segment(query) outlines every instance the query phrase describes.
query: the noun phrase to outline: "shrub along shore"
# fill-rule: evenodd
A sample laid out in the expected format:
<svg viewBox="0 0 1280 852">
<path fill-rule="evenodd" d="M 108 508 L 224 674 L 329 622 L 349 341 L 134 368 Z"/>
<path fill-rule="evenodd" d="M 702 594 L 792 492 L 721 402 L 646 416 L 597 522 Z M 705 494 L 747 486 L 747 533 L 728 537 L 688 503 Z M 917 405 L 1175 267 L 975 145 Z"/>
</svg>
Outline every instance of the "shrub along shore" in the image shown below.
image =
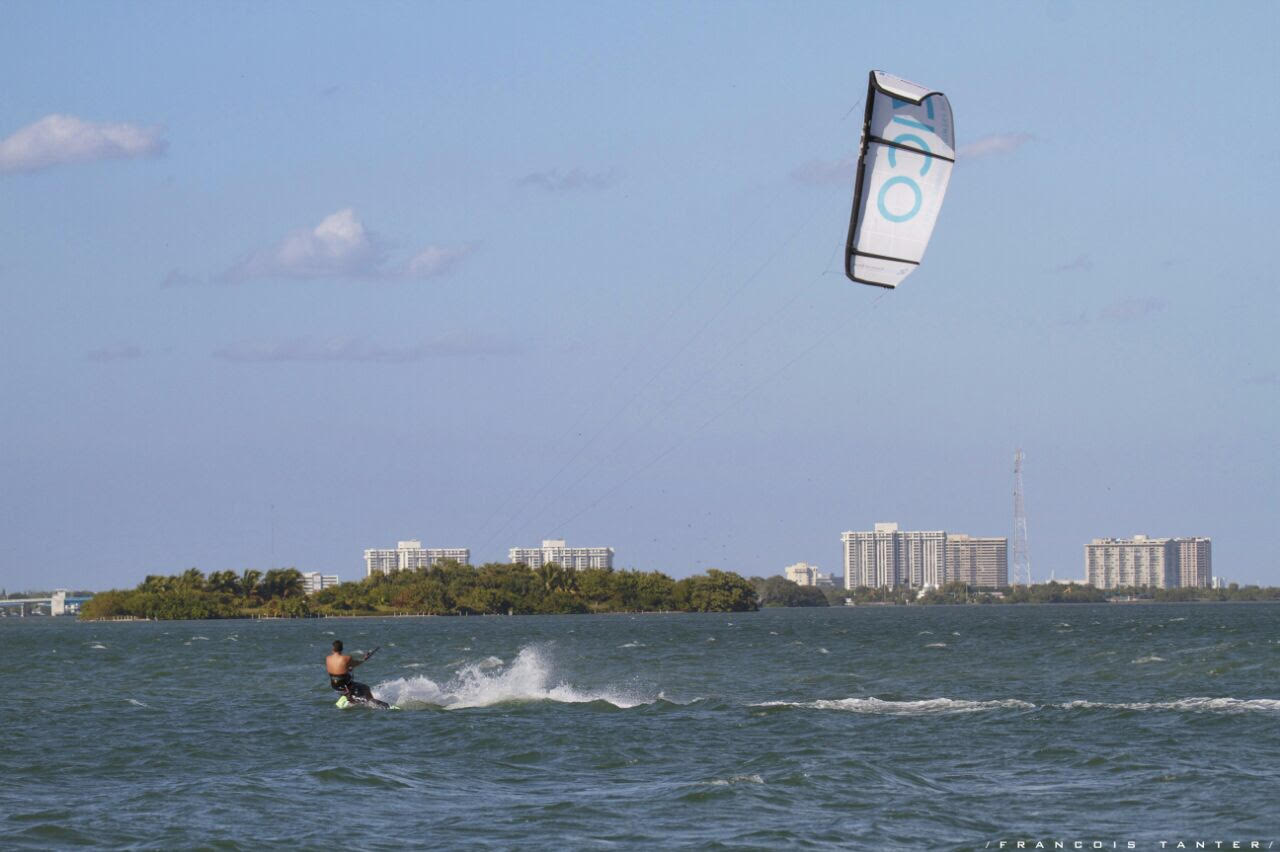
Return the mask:
<svg viewBox="0 0 1280 852">
<path fill-rule="evenodd" d="M 266 571 L 215 572 L 207 576 L 195 568 L 174 576 L 149 575 L 136 589 L 100 592 L 81 607 L 81 620 L 122 618 L 187 619 L 418 614 L 423 615 L 556 614 L 658 611 L 701 612 L 739 612 L 759 608 L 753 585 L 736 573 L 713 570 L 677 581 L 659 572 L 604 569 L 573 570 L 550 563 L 533 570 L 523 564 L 489 563 L 476 567 L 448 561 L 428 568 L 367 577 L 306 595 L 300 572 L 292 568 Z"/>
<path fill-rule="evenodd" d="M 476 567 L 447 561 L 428 568 L 369 577 L 306 595 L 301 574 L 294 568 L 242 572 L 220 571 L 206 576 L 195 567 L 173 576 L 150 575 L 136 589 L 101 592 L 81 606 L 81 620 L 421 615 L 550 614 L 641 612 L 740 612 L 766 607 L 837 606 L 849 601 L 856 605 L 923 605 L 1055 603 L 1280 601 L 1280 588 L 1231 585 L 1222 589 L 1098 589 L 1088 586 L 1055 583 L 987 590 L 957 582 L 921 592 L 905 588 L 804 588 L 780 576 L 745 579 L 736 573 L 714 570 L 677 581 L 657 571 L 598 569 L 573 570 L 552 563 L 533 570 L 523 564 L 489 563 Z"/>
</svg>

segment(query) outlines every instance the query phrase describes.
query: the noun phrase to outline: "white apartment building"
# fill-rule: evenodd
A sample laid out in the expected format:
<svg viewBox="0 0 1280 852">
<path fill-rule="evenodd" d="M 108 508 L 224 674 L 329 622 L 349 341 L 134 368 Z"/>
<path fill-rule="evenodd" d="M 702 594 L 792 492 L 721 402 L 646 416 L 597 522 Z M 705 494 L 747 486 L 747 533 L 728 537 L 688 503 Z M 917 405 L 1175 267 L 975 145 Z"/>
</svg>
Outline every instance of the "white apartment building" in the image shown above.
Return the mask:
<svg viewBox="0 0 1280 852">
<path fill-rule="evenodd" d="M 946 533 L 942 531 L 899 531 L 897 523 L 876 523 L 873 532 L 843 532 L 845 588 L 851 589 L 859 586 L 888 587 L 892 588 L 901 585 L 917 588 L 942 585 L 945 576 L 946 554 Z"/>
<path fill-rule="evenodd" d="M 982 587 L 995 588 L 1008 586 L 1008 557 L 1007 537 L 973 537 L 962 534 L 948 534 L 946 542 L 947 553 L 946 564 L 946 582 L 961 582 Z"/>
<path fill-rule="evenodd" d="M 449 559 L 465 565 L 470 563 L 470 552 L 468 548 L 423 548 L 420 541 L 416 540 L 399 541 L 395 549 L 365 549 L 366 576 L 371 576 L 377 573 L 386 574 L 429 567 Z"/>
<path fill-rule="evenodd" d="M 326 588 L 339 585 L 339 579 L 338 575 L 327 575 L 316 572 L 301 572 L 304 593 L 308 595 L 314 594 Z"/>
<path fill-rule="evenodd" d="M 873 532 L 857 532 L 847 531 L 843 533 L 845 588 L 850 589 L 861 586 L 882 587 L 894 587 L 901 584 L 900 534 L 896 523 L 876 523 Z"/>
<path fill-rule="evenodd" d="M 1212 582 L 1211 539 L 1206 537 L 1175 538 L 1178 549 L 1179 583 L 1181 587 L 1190 587 L 1209 588 Z"/>
<path fill-rule="evenodd" d="M 1150 586 L 1159 588 L 1194 587 L 1208 587 L 1212 585 L 1211 539 L 1203 537 L 1165 538 L 1152 539 L 1139 534 L 1130 539 L 1103 538 L 1094 540 L 1085 546 L 1086 583 L 1101 589 L 1132 586 Z"/>
<path fill-rule="evenodd" d="M 1086 583 L 1100 589 L 1135 586 L 1142 587 L 1174 588 L 1178 586 L 1180 579 L 1178 568 L 1178 549 L 1173 540 L 1168 538 L 1152 539 L 1140 534 L 1130 539 L 1103 538 L 1093 540 L 1085 546 L 1085 565 Z"/>
<path fill-rule="evenodd" d="M 818 566 L 813 566 L 803 562 L 784 567 L 784 577 L 800 586 L 833 586 L 834 582 L 830 574 L 823 574 L 818 570 Z"/>
<path fill-rule="evenodd" d="M 873 531 L 843 533 L 844 561 L 844 586 L 848 589 L 863 586 L 892 588 L 903 585 L 912 588 L 938 587 L 947 582 L 958 581 L 989 587 L 1007 586 L 1007 538 L 977 538 L 962 534 L 950 534 L 944 531 L 900 531 L 897 523 L 875 523 Z"/>
<path fill-rule="evenodd" d="M 612 568 L 614 549 L 607 547 L 566 547 L 566 540 L 543 540 L 540 548 L 527 548 L 513 547 L 509 549 L 509 562 L 513 564 L 522 563 L 531 568 L 537 568 L 544 564 L 555 563 L 565 568 L 583 569 L 592 568 Z"/>
</svg>

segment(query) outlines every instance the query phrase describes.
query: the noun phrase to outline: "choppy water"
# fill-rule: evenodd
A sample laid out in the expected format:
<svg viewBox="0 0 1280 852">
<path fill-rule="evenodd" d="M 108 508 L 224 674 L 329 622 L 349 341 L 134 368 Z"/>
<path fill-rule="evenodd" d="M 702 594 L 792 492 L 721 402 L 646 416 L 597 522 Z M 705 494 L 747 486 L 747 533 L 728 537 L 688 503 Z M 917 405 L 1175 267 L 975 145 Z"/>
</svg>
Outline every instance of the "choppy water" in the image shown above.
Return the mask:
<svg viewBox="0 0 1280 852">
<path fill-rule="evenodd" d="M 1199 840 L 1280 843 L 1280 605 L 1096 606 L 780 609 L 751 614 L 383 619 L 78 624 L 66 619 L 0 619 L 1 673 L 8 688 L 0 746 L 0 846 L 403 848 L 755 847 L 760 848 L 997 848 L 999 841 L 1136 842 L 1139 849 Z M 351 650 L 383 647 L 358 677 L 405 711 L 336 710 L 321 661 L 335 635 Z"/>
</svg>

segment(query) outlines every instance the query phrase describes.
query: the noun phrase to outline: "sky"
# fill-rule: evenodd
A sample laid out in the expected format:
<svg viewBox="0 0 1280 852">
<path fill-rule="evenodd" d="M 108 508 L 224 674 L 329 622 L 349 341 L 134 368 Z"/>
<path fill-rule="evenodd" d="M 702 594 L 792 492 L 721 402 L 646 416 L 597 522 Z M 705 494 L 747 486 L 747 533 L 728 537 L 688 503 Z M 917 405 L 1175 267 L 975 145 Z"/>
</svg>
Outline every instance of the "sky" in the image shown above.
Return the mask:
<svg viewBox="0 0 1280 852">
<path fill-rule="evenodd" d="M 469 547 L 476 565 L 548 538 L 616 549 L 615 565 L 684 576 L 714 568 L 768 576 L 799 560 L 841 572 L 841 533 L 882 522 L 982 536 L 1013 535 L 1013 452 L 1021 447 L 1033 578 L 1083 578 L 1083 545 L 1096 536 L 1211 536 L 1215 573 L 1231 581 L 1280 585 L 1280 551 L 1269 542 L 1280 512 L 1280 298 L 1273 260 L 1276 214 L 1280 3 L 1030 2 L 864 3 L 4 4 L 0 42 L 0 510 L 0 588 L 132 588 L 148 574 L 290 566 L 358 579 L 365 549 L 417 538 L 427 547 Z M 893 292 L 849 282 L 842 266 L 868 70 L 880 69 L 947 93 L 955 114 L 958 161 L 924 264 Z"/>
</svg>

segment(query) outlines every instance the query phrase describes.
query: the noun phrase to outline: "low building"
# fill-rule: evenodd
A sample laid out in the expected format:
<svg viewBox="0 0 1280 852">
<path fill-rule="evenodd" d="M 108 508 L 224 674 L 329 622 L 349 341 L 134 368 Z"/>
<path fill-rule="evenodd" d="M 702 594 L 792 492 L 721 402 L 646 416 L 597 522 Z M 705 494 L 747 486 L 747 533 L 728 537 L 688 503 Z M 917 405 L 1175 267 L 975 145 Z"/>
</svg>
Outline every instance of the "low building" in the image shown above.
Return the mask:
<svg viewBox="0 0 1280 852">
<path fill-rule="evenodd" d="M 784 567 L 784 578 L 801 586 L 812 586 L 816 584 L 817 567 L 808 565 L 805 561 Z"/>
<path fill-rule="evenodd" d="M 340 583 L 339 578 L 337 574 L 327 575 L 316 572 L 301 572 L 304 592 L 308 595 L 314 594 L 326 588 L 336 586 Z"/>
<path fill-rule="evenodd" d="M 822 587 L 835 585 L 833 574 L 822 574 L 817 567 L 804 562 L 800 562 L 785 567 L 783 577 L 801 586 L 807 586 Z"/>
<path fill-rule="evenodd" d="M 614 549 L 607 547 L 566 547 L 566 540 L 542 540 L 542 547 L 534 548 L 513 547 L 509 549 L 509 561 L 513 564 L 524 564 L 531 568 L 537 568 L 544 564 L 553 563 L 565 568 L 581 569 L 596 568 L 613 568 Z"/>
<path fill-rule="evenodd" d="M 1008 585 L 1007 537 L 973 537 L 963 534 L 948 534 L 946 540 L 947 555 L 946 564 L 946 582 L 959 582 L 986 588 L 1001 588 Z"/>
<path fill-rule="evenodd" d="M 423 548 L 420 541 L 416 540 L 399 541 L 395 549 L 365 549 L 366 576 L 372 576 L 379 573 L 386 574 L 429 567 L 444 561 L 455 561 L 461 564 L 470 564 L 470 552 L 468 548 Z"/>
<path fill-rule="evenodd" d="M 1139 533 L 1130 539 L 1098 538 L 1085 545 L 1085 575 L 1088 584 L 1100 589 L 1123 587 L 1141 587 L 1174 588 L 1179 585 L 1178 548 L 1173 539 L 1163 538 L 1153 539 Z"/>
</svg>

